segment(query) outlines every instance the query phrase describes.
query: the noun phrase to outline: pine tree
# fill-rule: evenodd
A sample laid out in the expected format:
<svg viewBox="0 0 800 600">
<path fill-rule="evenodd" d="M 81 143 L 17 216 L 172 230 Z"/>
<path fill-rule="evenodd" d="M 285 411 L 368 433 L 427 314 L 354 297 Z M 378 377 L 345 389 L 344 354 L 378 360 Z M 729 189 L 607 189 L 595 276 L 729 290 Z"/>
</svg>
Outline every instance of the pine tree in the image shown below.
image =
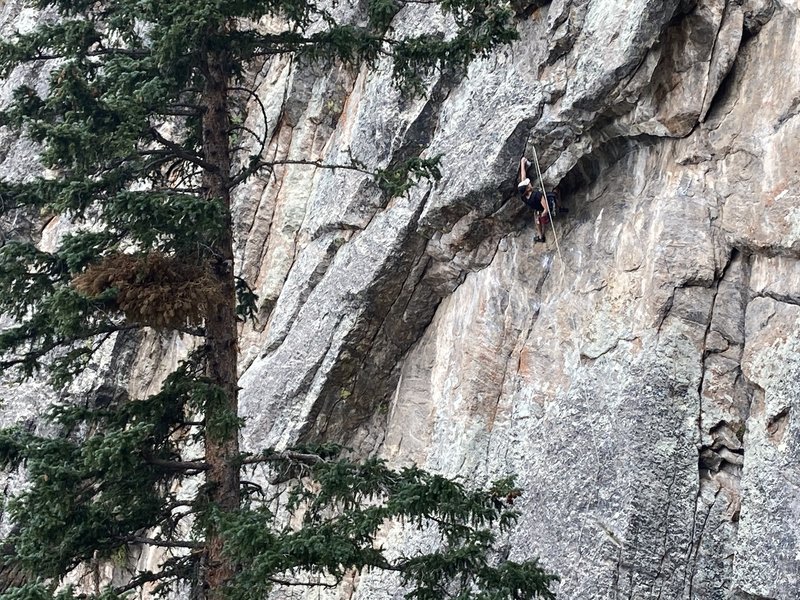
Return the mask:
<svg viewBox="0 0 800 600">
<path fill-rule="evenodd" d="M 240 99 L 242 70 L 253 60 L 289 54 L 308 60 L 373 67 L 381 60 L 392 59 L 395 83 L 408 94 L 422 93 L 426 76 L 438 70 L 462 71 L 475 58 L 516 37 L 509 7 L 491 0 L 440 0 L 440 9 L 453 18 L 453 36 L 397 37 L 389 25 L 406 3 L 401 0 L 366 0 L 361 23 L 338 23 L 323 5 L 295 0 L 39 0 L 31 4 L 50 15 L 36 29 L 0 44 L 0 76 L 8 77 L 15 68 L 42 63 L 50 74 L 47 92 L 21 86 L 0 121 L 41 145 L 41 162 L 50 175 L 23 182 L 0 181 L 1 210 L 64 215 L 75 224 L 54 253 L 25 240 L 9 241 L 0 248 L 0 311 L 15 323 L 0 333 L 0 368 L 27 378 L 46 370 L 54 387 L 63 388 L 111 337 L 146 328 L 197 336 L 197 347 L 153 396 L 122 401 L 69 403 L 54 406 L 48 415 L 61 434 L 43 438 L 21 428 L 0 431 L 0 464 L 7 468 L 25 467 L 31 485 L 6 504 L 15 526 L 4 547 L 4 565 L 24 575 L 9 583 L 2 599 L 117 597 L 134 590 L 174 593 L 189 586 L 193 598 L 264 598 L 273 586 L 336 581 L 352 570 L 373 568 L 397 571 L 411 598 L 548 598 L 552 579 L 535 562 L 492 561 L 495 528 L 508 529 L 517 516 L 507 503 L 518 493 L 507 479 L 482 492 L 414 468 L 393 471 L 377 458 L 358 463 L 342 457 L 339 448 L 324 445 L 246 456 L 238 448 L 237 335 L 239 320 L 253 309 L 254 294 L 236 274 L 230 209 L 232 191 L 254 174 L 274 167 L 257 154 L 234 162 L 232 116 Z M 65 576 L 95 561 L 125 561 L 126 552 L 137 545 L 159 548 L 164 554 L 158 570 L 132 572 L 128 582 L 89 592 L 63 585 Z M 438 532 L 442 548 L 426 555 L 391 557 L 373 543 L 381 528 L 394 521 Z M 417 177 L 438 177 L 436 161 L 416 158 L 374 175 L 386 195 L 403 194 Z M 242 470 L 253 464 L 271 465 L 274 497 L 241 479 Z M 281 19 L 286 29 L 268 33 L 253 25 L 264 16 Z M 339 167 L 365 170 L 357 163 Z"/>
</svg>

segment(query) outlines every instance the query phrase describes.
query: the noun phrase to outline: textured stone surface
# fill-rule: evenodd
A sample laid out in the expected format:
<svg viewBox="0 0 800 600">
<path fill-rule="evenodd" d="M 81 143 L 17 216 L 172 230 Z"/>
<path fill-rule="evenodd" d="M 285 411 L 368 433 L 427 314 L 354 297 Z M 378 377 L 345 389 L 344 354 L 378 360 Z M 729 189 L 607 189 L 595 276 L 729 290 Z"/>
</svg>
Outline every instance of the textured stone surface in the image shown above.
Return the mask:
<svg viewBox="0 0 800 600">
<path fill-rule="evenodd" d="M 800 460 L 800 436 L 796 422 L 796 415 L 799 409 L 797 384 L 800 379 L 800 307 L 765 298 L 756 298 L 747 306 L 746 329 L 749 333 L 742 361 L 742 372 L 757 389 L 748 420 L 744 443 L 747 458 L 742 475 L 742 517 L 739 536 L 740 559 L 735 565 L 736 583 L 748 591 L 768 597 L 775 597 L 800 587 L 800 572 L 798 568 L 798 534 L 796 526 L 800 517 L 800 500 L 797 495 Z M 768 564 L 761 563 L 764 556 L 771 556 Z"/>
<path fill-rule="evenodd" d="M 354 171 L 285 165 L 248 183 L 237 195 L 236 218 L 241 270 L 260 295 L 260 322 L 242 332 L 241 399 L 248 423 L 243 442 L 248 449 L 322 437 L 347 443 L 363 454 L 378 453 L 396 464 L 416 463 L 478 483 L 516 472 L 523 489 L 520 525 L 506 542 L 510 557 L 540 556 L 560 577 L 559 598 L 793 599 L 800 596 L 800 450 L 798 444 L 800 312 L 800 118 L 800 4 L 795 0 L 557 0 L 520 3 L 520 41 L 471 66 L 467 79 L 432 78 L 427 99 L 405 100 L 392 88 L 387 68 L 371 74 L 313 68 L 287 60 L 271 62 L 251 74 L 264 109 L 251 105 L 247 126 L 266 137 L 265 157 L 343 162 L 351 156 L 375 168 L 416 153 L 443 154 L 443 180 L 387 201 L 368 178 Z M 546 245 L 534 244 L 530 214 L 514 196 L 518 158 L 536 148 L 548 184 L 561 183 L 570 213 L 557 220 Z M 140 346 L 137 357 L 146 365 L 128 385 L 131 394 L 153 387 L 161 359 L 173 365 L 186 341 Z M 403 597 L 393 581 L 366 574 L 329 597 L 375 599 Z M 402 10 L 395 24 L 402 32 L 442 26 L 428 8 Z M 7 412 L 29 415 L 30 394 L 18 389 Z M 426 542 L 404 540 L 392 531 L 386 543 L 402 548 Z"/>
</svg>

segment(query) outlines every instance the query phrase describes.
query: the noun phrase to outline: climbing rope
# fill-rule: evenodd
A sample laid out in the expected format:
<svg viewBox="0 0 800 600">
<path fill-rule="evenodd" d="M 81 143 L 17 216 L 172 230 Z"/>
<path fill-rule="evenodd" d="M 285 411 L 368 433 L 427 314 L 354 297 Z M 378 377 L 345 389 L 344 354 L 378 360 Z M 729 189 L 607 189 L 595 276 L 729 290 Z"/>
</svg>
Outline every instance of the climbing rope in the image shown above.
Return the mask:
<svg viewBox="0 0 800 600">
<path fill-rule="evenodd" d="M 534 163 L 541 188 L 543 196 L 544 204 L 546 206 L 548 215 L 557 249 L 558 254 L 560 259 L 563 272 L 564 266 L 563 256 L 562 256 L 558 239 L 554 225 L 554 216 L 551 211 L 540 168 L 537 154 L 535 146 L 531 145 L 532 149 L 533 149 Z"/>
</svg>

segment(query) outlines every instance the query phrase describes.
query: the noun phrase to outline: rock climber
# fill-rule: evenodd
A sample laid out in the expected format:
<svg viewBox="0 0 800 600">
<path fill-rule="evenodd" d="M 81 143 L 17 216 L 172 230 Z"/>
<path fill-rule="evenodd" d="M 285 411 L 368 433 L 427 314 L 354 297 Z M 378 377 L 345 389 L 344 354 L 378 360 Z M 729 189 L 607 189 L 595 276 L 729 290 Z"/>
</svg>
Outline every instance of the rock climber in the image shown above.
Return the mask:
<svg viewBox="0 0 800 600">
<path fill-rule="evenodd" d="M 520 161 L 520 169 L 519 173 L 520 181 L 518 188 L 521 200 L 528 206 L 534 210 L 534 214 L 536 231 L 535 242 L 545 242 L 544 227 L 549 223 L 551 214 L 562 213 L 566 213 L 567 209 L 560 207 L 560 193 L 558 187 L 546 194 L 547 202 L 544 202 L 544 197 L 541 191 L 535 190 L 527 174 L 527 169 L 531 163 L 523 156 Z"/>
</svg>

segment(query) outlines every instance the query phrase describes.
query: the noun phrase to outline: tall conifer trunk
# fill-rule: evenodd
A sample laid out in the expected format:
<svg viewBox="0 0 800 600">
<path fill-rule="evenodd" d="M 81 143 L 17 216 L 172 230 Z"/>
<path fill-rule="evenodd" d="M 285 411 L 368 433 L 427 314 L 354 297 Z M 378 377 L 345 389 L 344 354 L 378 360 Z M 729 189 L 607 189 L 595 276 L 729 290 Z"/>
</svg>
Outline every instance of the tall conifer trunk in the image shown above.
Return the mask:
<svg viewBox="0 0 800 600">
<path fill-rule="evenodd" d="M 222 420 L 228 422 L 238 414 L 237 383 L 237 329 L 235 283 L 233 267 L 232 226 L 230 217 L 219 237 L 212 246 L 215 257 L 213 268 L 215 278 L 222 291 L 222 301 L 210 310 L 206 318 L 207 377 L 223 391 L 224 400 L 210 403 L 206 408 L 205 451 L 208 465 L 207 478 L 209 501 L 225 512 L 239 508 L 240 497 L 238 427 L 220 428 L 214 424 Z M 225 52 L 208 51 L 206 63 L 206 81 L 201 100 L 204 112 L 202 116 L 204 159 L 216 169 L 204 171 L 203 184 L 208 199 L 223 202 L 226 213 L 230 215 L 230 167 L 228 86 L 229 58 Z M 233 567 L 222 555 L 223 543 L 218 531 L 212 526 L 207 533 L 204 581 L 207 596 L 214 599 L 216 592 L 233 576 Z"/>
</svg>

